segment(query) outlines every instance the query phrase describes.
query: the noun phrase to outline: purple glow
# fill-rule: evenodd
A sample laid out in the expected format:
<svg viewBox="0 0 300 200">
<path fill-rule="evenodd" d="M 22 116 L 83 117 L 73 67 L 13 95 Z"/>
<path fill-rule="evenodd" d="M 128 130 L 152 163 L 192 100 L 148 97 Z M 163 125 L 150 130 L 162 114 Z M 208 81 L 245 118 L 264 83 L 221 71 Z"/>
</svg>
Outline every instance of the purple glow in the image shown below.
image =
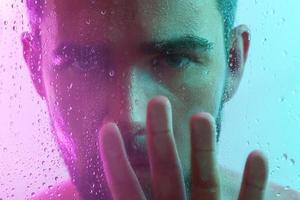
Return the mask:
<svg viewBox="0 0 300 200">
<path fill-rule="evenodd" d="M 293 44 L 278 42 L 278 38 L 270 36 L 268 32 L 286 32 L 287 26 L 296 27 L 292 20 L 280 28 L 276 25 L 280 22 L 275 21 L 267 32 L 263 32 L 266 5 L 251 13 L 259 13 L 261 18 L 257 21 L 256 16 L 249 18 L 247 14 L 250 7 L 258 8 L 249 1 L 250 6 L 244 6 L 242 12 L 246 13 L 243 19 L 252 19 L 246 23 L 259 27 L 253 30 L 254 47 L 259 50 L 251 54 L 247 73 L 239 94 L 226 107 L 223 133 L 219 150 L 219 158 L 221 163 L 236 169 L 241 169 L 247 153 L 254 148 L 260 148 L 265 150 L 270 159 L 271 172 L 270 179 L 300 190 L 299 155 L 299 143 L 300 139 L 299 128 L 299 92 L 300 72 L 298 51 L 289 51 L 288 60 L 282 52 L 282 48 L 291 49 L 297 49 L 293 45 L 300 44 L 299 37 L 299 30 L 295 30 L 290 36 L 287 32 L 284 38 L 294 38 Z M 46 103 L 37 94 L 31 82 L 29 73 L 22 56 L 22 49 L 20 39 L 22 32 L 29 29 L 25 5 L 14 0 L 5 0 L 0 2 L 0 160 L 0 198 L 11 200 L 21 200 L 69 178 L 67 170 L 59 154 L 56 142 L 51 133 L 51 128 Z M 70 152 L 75 152 L 72 148 L 72 141 L 66 141 L 65 136 L 59 136 L 59 140 L 68 145 Z M 38 20 L 38 10 L 33 9 L 31 13 L 33 21 Z M 279 45 L 275 47 L 260 42 L 264 40 L 267 36 L 270 43 Z M 33 3 L 42 1 L 28 0 L 30 8 L 34 8 Z M 275 20 L 282 18 L 281 13 L 271 18 Z M 270 86 L 261 87 L 261 79 Z M 280 4 L 273 4 L 274 8 L 280 11 Z M 261 99 L 256 97 L 268 94 L 268 98 Z M 300 3 L 294 3 L 298 5 L 288 5 L 293 8 L 298 8 Z M 255 24 L 261 19 L 262 24 Z M 267 70 L 263 70 L 262 66 L 266 66 Z M 261 110 L 265 112 L 258 113 L 257 110 Z M 282 94 L 288 98 L 281 98 Z M 277 113 L 270 117 L 270 113 Z M 236 116 L 243 116 L 238 120 Z M 286 76 L 280 80 L 281 75 Z"/>
</svg>

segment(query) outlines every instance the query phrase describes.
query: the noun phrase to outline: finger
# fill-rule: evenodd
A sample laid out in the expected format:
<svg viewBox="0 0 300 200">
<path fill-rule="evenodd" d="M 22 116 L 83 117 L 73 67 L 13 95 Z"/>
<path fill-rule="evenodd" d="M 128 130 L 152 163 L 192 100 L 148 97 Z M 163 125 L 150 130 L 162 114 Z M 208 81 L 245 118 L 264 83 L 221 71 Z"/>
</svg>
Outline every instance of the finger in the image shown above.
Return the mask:
<svg viewBox="0 0 300 200">
<path fill-rule="evenodd" d="M 154 195 L 156 200 L 181 200 L 185 199 L 185 191 L 183 177 L 180 163 L 174 139 L 172 125 L 172 118 L 171 107 L 170 103 L 167 98 L 160 96 L 155 97 L 149 102 L 147 110 L 147 146 L 148 152 L 151 171 L 152 183 Z"/>
<path fill-rule="evenodd" d="M 215 133 L 215 129 L 214 120 L 210 114 L 206 113 L 198 113 L 193 115 L 190 122 L 191 134 L 191 147 L 192 177 L 192 182 L 191 199 L 194 200 L 202 199 L 205 200 L 216 200 L 220 198 L 220 187 L 219 172 L 217 168 L 216 155 Z"/>
<path fill-rule="evenodd" d="M 145 198 L 142 189 L 134 172 L 128 160 L 123 141 L 118 128 L 114 123 L 108 123 L 101 129 L 99 139 L 101 157 L 103 161 L 105 175 L 112 195 L 114 200 L 144 200 Z"/>
<path fill-rule="evenodd" d="M 266 186 L 268 175 L 268 164 L 266 159 L 264 155 L 258 151 L 253 151 L 248 157 L 246 163 L 243 176 L 242 184 L 239 196 L 239 200 L 260 200 L 264 199 L 265 188 Z"/>
</svg>

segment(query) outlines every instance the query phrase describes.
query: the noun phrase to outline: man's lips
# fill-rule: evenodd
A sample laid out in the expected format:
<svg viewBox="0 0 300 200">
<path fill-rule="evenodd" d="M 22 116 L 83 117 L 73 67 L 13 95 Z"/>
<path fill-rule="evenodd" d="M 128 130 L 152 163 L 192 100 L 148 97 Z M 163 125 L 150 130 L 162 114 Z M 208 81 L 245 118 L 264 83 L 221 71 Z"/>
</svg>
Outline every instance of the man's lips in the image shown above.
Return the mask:
<svg viewBox="0 0 300 200">
<path fill-rule="evenodd" d="M 129 160 L 131 164 L 134 168 L 149 168 L 149 162 L 147 152 L 146 135 L 144 134 L 136 134 L 131 137 L 130 140 L 127 140 L 126 148 Z"/>
</svg>

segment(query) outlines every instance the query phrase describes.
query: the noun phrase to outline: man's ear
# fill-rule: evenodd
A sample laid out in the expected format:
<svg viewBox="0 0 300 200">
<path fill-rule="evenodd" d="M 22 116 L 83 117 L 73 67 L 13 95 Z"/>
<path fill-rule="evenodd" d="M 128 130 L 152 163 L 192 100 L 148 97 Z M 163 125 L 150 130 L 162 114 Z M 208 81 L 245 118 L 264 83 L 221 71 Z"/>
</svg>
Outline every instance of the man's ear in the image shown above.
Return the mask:
<svg viewBox="0 0 300 200">
<path fill-rule="evenodd" d="M 245 25 L 241 25 L 239 26 L 234 28 L 231 33 L 231 37 L 229 45 L 229 52 L 227 72 L 224 93 L 223 98 L 224 96 L 224 102 L 228 101 L 233 97 L 237 90 L 240 84 L 243 75 L 244 69 L 248 55 L 249 48 L 250 44 L 250 33 L 249 28 Z"/>
<path fill-rule="evenodd" d="M 31 78 L 36 90 L 41 98 L 45 98 L 45 94 L 41 65 L 41 48 L 40 41 L 36 41 L 36 40 L 32 34 L 28 32 L 24 32 L 21 37 L 23 49 L 23 56 L 26 63 L 28 67 L 31 77 Z"/>
</svg>

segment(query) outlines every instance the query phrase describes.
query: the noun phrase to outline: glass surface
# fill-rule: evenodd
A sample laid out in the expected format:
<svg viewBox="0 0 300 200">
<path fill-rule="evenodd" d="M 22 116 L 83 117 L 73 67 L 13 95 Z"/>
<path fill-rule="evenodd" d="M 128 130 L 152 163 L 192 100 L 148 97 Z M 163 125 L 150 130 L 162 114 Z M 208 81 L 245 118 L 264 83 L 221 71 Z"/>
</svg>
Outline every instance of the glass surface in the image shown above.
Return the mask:
<svg viewBox="0 0 300 200">
<path fill-rule="evenodd" d="M 36 196 L 42 191 L 51 190 L 61 183 L 70 179 L 66 162 L 73 176 L 80 174 L 93 180 L 93 175 L 98 176 L 96 184 L 103 180 L 97 164 L 97 134 L 105 121 L 118 121 L 123 130 L 137 131 L 138 128 L 129 127 L 130 122 L 145 128 L 147 101 L 152 97 L 158 95 L 167 96 L 172 105 L 174 121 L 178 122 L 174 125 L 176 145 L 182 146 L 178 151 L 185 177 L 190 173 L 189 167 L 188 138 L 183 134 L 188 134 L 188 120 L 195 111 L 205 111 L 217 116 L 224 83 L 225 69 L 227 70 L 239 61 L 220 67 L 227 55 L 220 46 L 224 45 L 217 34 L 221 29 L 222 24 L 210 1 L 165 1 L 161 0 L 133 2 L 114 1 L 114 6 L 98 1 L 86 1 L 94 12 L 88 12 L 84 9 L 79 14 L 79 3 L 60 4 L 56 6 L 57 21 L 43 21 L 43 65 L 47 67 L 35 68 L 44 74 L 35 79 L 35 89 L 31 76 L 33 72 L 25 61 L 22 45 L 22 33 L 30 31 L 25 1 L 1 0 L 0 5 L 0 199 L 19 200 Z M 221 169 L 232 169 L 226 175 L 233 180 L 232 187 L 237 188 L 231 195 L 236 198 L 247 156 L 255 149 L 262 150 L 269 162 L 269 185 L 279 184 L 277 190 L 269 189 L 267 195 L 273 199 L 300 192 L 300 83 L 300 42 L 299 13 L 300 1 L 239 0 L 235 25 L 246 24 L 250 30 L 250 49 L 242 78 L 237 91 L 224 105 L 221 121 L 220 137 L 217 146 L 217 162 Z M 48 108 L 53 111 L 52 116 L 56 119 L 53 126 L 65 135 L 52 131 Z M 79 187 L 88 189 L 92 196 L 99 196 L 93 191 L 104 187 L 92 185 Z M 54 20 L 55 12 L 50 8 L 46 15 Z M 203 38 L 192 38 L 190 34 L 198 31 Z M 186 33 L 190 36 L 179 41 L 175 39 Z M 233 188 L 228 187 L 221 197 L 231 199 L 224 194 Z M 169 46 L 165 45 L 169 38 L 173 38 Z M 48 0 L 49 6 L 53 6 L 53 0 Z M 47 85 L 44 89 L 39 88 L 43 83 Z M 142 184 L 143 189 L 147 191 L 147 186 Z M 59 30 L 61 36 L 54 35 Z M 142 141 L 136 145 L 146 145 Z M 34 61 L 29 54 L 28 60 Z M 192 5 L 194 9 L 185 8 Z M 194 49 L 195 44 L 200 48 Z M 199 19 L 195 18 L 199 12 Z"/>
</svg>

